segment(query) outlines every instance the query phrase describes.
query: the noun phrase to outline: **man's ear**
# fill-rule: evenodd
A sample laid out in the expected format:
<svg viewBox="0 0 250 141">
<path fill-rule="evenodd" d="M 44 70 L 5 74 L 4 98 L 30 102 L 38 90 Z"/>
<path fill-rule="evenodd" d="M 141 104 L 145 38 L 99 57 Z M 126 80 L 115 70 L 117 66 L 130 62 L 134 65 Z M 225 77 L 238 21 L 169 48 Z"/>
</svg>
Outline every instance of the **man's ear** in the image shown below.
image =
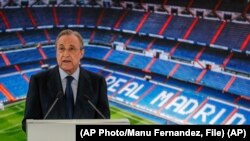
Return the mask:
<svg viewBox="0 0 250 141">
<path fill-rule="evenodd" d="M 83 58 L 85 53 L 84 49 L 82 49 L 82 51 L 81 60 Z"/>
</svg>

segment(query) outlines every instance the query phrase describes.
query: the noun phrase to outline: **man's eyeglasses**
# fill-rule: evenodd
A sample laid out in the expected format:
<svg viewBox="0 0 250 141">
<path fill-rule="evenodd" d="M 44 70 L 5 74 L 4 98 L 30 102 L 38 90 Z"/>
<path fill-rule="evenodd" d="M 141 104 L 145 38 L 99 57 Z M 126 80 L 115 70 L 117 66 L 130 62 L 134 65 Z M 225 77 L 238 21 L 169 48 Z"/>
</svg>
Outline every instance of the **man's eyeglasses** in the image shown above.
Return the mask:
<svg viewBox="0 0 250 141">
<path fill-rule="evenodd" d="M 65 53 L 63 52 L 67 51 L 71 54 L 74 54 L 78 52 L 78 50 L 82 50 L 83 49 L 79 49 L 72 47 L 71 47 L 67 49 L 63 47 L 58 47 L 57 50 L 59 53 Z"/>
</svg>

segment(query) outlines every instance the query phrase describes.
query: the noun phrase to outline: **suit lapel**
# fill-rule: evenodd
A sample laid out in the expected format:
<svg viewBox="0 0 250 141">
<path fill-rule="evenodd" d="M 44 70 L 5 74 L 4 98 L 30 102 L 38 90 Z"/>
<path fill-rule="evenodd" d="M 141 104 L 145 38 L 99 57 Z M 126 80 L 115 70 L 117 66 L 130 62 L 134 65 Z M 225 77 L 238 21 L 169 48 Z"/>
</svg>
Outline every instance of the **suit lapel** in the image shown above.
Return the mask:
<svg viewBox="0 0 250 141">
<path fill-rule="evenodd" d="M 85 98 L 84 99 L 84 95 L 85 95 L 91 98 L 92 97 L 91 93 L 93 93 L 93 92 L 89 76 L 84 69 L 80 68 L 80 72 L 78 86 L 76 102 L 75 107 L 75 118 L 79 119 L 80 118 L 90 118 L 89 115 L 90 115 L 86 109 L 90 108 L 89 107 L 89 104 Z"/>
<path fill-rule="evenodd" d="M 60 78 L 59 69 L 57 65 L 55 68 L 53 68 L 49 75 L 48 86 L 49 89 L 48 90 L 54 93 L 53 94 L 55 97 L 59 91 L 62 91 L 63 92 L 62 86 Z"/>
<path fill-rule="evenodd" d="M 52 69 L 49 75 L 49 79 L 47 84 L 48 88 L 48 92 L 50 97 L 50 100 L 51 98 L 53 102 L 54 101 L 58 93 L 58 92 L 62 92 L 63 94 L 63 90 L 61 81 L 59 72 L 59 68 L 57 65 L 56 67 Z M 57 117 L 58 119 L 65 118 L 66 113 L 65 112 L 65 105 L 64 98 L 62 98 L 58 100 L 57 103 L 51 112 L 51 117 Z"/>
</svg>

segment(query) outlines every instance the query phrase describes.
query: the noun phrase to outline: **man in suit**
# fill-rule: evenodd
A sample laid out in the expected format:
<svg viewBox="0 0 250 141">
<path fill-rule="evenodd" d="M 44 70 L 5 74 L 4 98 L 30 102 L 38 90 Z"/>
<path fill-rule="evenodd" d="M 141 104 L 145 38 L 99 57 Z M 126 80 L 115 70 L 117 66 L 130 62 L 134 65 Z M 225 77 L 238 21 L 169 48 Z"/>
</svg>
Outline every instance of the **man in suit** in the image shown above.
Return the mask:
<svg viewBox="0 0 250 141">
<path fill-rule="evenodd" d="M 107 87 L 105 79 L 103 77 L 86 70 L 80 67 L 80 61 L 84 54 L 83 39 L 81 35 L 77 32 L 72 30 L 67 29 L 60 32 L 56 40 L 56 48 L 57 66 L 32 76 L 31 76 L 26 102 L 24 117 L 22 123 L 23 130 L 26 131 L 26 119 L 91 119 L 104 118 L 101 114 L 103 114 L 107 119 L 110 118 L 110 112 L 108 100 L 107 95 Z M 95 106 L 101 113 L 99 114 L 88 102 L 88 100 L 92 102 Z M 48 112 L 51 106 L 54 102 L 57 97 L 59 99 L 49 113 Z M 64 96 L 58 97 L 57 95 L 61 93 Z"/>
</svg>

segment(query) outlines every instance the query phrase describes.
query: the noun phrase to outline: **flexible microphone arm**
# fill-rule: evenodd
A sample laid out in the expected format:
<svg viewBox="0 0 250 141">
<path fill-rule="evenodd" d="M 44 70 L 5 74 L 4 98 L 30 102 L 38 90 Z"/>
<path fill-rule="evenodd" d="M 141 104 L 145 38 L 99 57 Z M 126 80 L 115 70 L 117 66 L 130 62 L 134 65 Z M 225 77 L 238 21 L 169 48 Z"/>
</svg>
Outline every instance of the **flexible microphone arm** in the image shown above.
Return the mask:
<svg viewBox="0 0 250 141">
<path fill-rule="evenodd" d="M 55 101 L 53 103 L 47 112 L 43 119 L 46 119 L 49 114 L 54 107 L 58 100 L 63 97 L 63 94 L 60 90 L 57 94 Z"/>
<path fill-rule="evenodd" d="M 93 109 L 94 107 L 94 110 L 104 119 L 108 119 L 100 112 L 101 111 L 97 109 L 95 105 L 91 102 L 89 97 L 85 95 L 83 95 L 84 97 L 88 102 L 91 106 Z"/>
</svg>

